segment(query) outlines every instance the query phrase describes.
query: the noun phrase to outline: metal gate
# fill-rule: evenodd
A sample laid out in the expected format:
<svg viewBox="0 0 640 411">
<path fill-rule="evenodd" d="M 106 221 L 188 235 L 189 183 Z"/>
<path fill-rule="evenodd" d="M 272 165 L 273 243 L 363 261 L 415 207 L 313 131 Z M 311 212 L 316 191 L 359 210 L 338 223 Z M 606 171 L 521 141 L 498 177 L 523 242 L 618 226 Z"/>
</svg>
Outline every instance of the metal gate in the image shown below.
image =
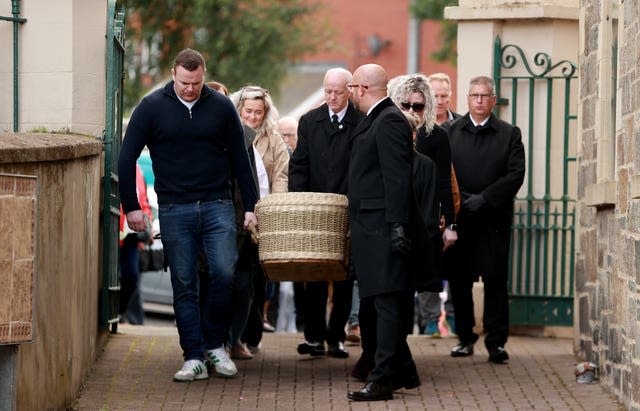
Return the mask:
<svg viewBox="0 0 640 411">
<path fill-rule="evenodd" d="M 527 159 L 527 171 L 525 182 L 516 199 L 512 235 L 509 281 L 511 325 L 546 325 L 573 326 L 573 303 L 576 177 L 576 148 L 577 68 L 574 63 L 564 60 L 554 63 L 547 53 L 537 52 L 532 59 L 519 47 L 512 44 L 503 45 L 497 36 L 494 46 L 494 77 L 498 100 L 495 112 L 497 116 L 521 128 Z"/>
<path fill-rule="evenodd" d="M 119 230 L 120 204 L 118 192 L 117 159 L 120 151 L 122 132 L 123 83 L 124 65 L 124 10 L 116 11 L 116 0 L 108 0 L 106 48 L 106 106 L 105 129 L 103 138 L 104 147 L 103 211 L 103 278 L 101 294 L 100 315 L 101 326 L 106 328 L 111 324 L 112 332 L 117 332 L 119 285 L 118 276 Z"/>
</svg>

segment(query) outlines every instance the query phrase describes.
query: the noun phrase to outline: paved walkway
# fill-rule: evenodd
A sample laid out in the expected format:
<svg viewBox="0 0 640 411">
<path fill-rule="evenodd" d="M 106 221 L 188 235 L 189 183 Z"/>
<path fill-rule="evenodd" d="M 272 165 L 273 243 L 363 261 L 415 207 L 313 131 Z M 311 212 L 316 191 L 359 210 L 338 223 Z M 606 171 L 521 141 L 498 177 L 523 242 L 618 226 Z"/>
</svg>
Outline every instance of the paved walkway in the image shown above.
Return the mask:
<svg viewBox="0 0 640 411">
<path fill-rule="evenodd" d="M 624 409 L 598 383 L 577 384 L 573 373 L 576 361 L 572 353 L 572 342 L 568 339 L 549 339 L 525 337 L 511 337 L 506 347 L 512 359 L 505 365 L 494 365 L 487 361 L 488 355 L 481 342 L 477 344 L 475 356 L 466 358 L 451 358 L 448 353 L 456 340 L 447 338 L 436 340 L 417 335 L 408 337 L 423 385 L 417 389 L 396 391 L 393 400 L 376 402 L 350 402 L 346 396 L 348 390 L 360 389 L 363 384 L 350 377 L 350 370 L 360 353 L 360 346 L 347 346 L 352 356 L 345 360 L 330 358 L 313 358 L 297 354 L 296 347 L 303 338 L 301 334 L 265 334 L 263 341 L 264 350 L 251 360 L 236 362 L 240 373 L 233 379 L 216 378 L 190 383 L 174 383 L 171 376 L 183 365 L 176 330 L 172 328 L 119 326 L 119 334 L 110 336 L 109 342 L 94 367 L 73 410 L 365 410 L 594 410 L 603 411 Z"/>
</svg>

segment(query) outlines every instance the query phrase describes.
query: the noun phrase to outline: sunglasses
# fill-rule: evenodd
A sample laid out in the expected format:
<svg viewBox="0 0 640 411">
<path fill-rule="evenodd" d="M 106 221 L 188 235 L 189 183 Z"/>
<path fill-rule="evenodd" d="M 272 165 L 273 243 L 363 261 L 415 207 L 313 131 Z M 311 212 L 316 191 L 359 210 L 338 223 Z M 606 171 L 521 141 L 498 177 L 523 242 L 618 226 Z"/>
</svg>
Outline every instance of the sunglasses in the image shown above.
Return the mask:
<svg viewBox="0 0 640 411">
<path fill-rule="evenodd" d="M 425 107 L 425 103 L 414 103 L 412 104 L 407 102 L 404 102 L 400 103 L 401 107 L 405 110 L 413 109 L 414 112 L 423 111 Z"/>
</svg>

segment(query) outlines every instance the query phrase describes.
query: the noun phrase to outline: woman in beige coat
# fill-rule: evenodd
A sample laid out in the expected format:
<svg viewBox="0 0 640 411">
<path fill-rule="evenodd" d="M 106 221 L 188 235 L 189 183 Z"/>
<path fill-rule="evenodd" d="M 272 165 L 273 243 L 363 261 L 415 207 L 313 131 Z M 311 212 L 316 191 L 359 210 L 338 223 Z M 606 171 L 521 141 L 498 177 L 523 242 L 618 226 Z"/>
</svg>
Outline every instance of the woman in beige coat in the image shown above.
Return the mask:
<svg viewBox="0 0 640 411">
<path fill-rule="evenodd" d="M 230 97 L 237 109 L 242 122 L 256 131 L 256 135 L 252 143 L 254 150 L 256 169 L 260 191 L 260 198 L 272 193 L 282 193 L 288 191 L 288 173 L 289 153 L 282 137 L 277 130 L 278 112 L 267 90 L 256 86 L 246 86 L 234 93 Z M 244 344 L 238 341 L 232 344 L 231 351 L 232 358 L 239 359 L 246 359 L 251 358 L 253 353 L 258 351 L 263 331 L 273 332 L 274 328 L 268 321 L 268 306 L 275 293 L 275 284 L 266 280 L 262 270 L 257 266 L 257 271 L 253 276 L 253 299 L 242 340 Z"/>
<path fill-rule="evenodd" d="M 269 182 L 269 193 L 278 193 L 287 192 L 288 186 L 288 165 L 289 157 L 286 145 L 282 137 L 277 130 L 278 112 L 267 90 L 256 86 L 246 86 L 230 96 L 236 107 L 243 123 L 256 130 L 256 136 L 253 144 L 264 164 Z"/>
</svg>

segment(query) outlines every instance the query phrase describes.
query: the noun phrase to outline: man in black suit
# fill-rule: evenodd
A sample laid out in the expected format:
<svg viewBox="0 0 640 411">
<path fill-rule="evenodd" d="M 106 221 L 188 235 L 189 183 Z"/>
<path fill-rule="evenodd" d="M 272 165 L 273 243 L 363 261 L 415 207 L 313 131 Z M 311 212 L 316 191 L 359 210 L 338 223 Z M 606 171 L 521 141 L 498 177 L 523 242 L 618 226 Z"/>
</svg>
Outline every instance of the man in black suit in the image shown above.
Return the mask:
<svg viewBox="0 0 640 411">
<path fill-rule="evenodd" d="M 404 323 L 407 298 L 412 298 L 412 279 L 408 269 L 408 256 L 411 246 L 407 235 L 412 193 L 412 131 L 404 115 L 387 96 L 387 73 L 380 65 L 368 64 L 358 68 L 354 73 L 350 88 L 355 106 L 367 116 L 358 126 L 352 138 L 348 184 L 349 211 L 352 242 L 352 256 L 360 292 L 360 323 L 363 351 L 373 358 L 373 367 L 366 375 L 367 384 L 360 390 L 348 392 L 348 398 L 359 401 L 391 400 L 394 388 L 414 388 L 420 384 L 406 338 Z M 359 363 L 372 361 L 361 357 Z"/>
<path fill-rule="evenodd" d="M 349 164 L 349 140 L 358 124 L 364 116 L 349 101 L 350 93 L 347 87 L 352 78 L 351 73 L 344 68 L 335 68 L 327 71 L 323 82 L 325 103 L 302 116 L 298 126 L 298 142 L 289 162 L 289 192 L 315 192 L 347 194 L 347 175 Z M 309 282 L 305 284 L 303 301 L 305 342 L 298 346 L 298 353 L 319 356 L 325 355 L 325 340 L 327 343 L 328 355 L 337 358 L 347 358 L 349 354 L 344 347 L 346 323 L 350 314 L 353 280 L 333 281 L 332 308 L 327 326 L 326 319 L 326 312 L 328 293 L 328 281 Z"/>
<path fill-rule="evenodd" d="M 481 76 L 471 79 L 468 94 L 469 111 L 465 116 L 445 125 L 449 134 L 453 164 L 455 168 L 462 199 L 461 209 L 458 218 L 458 241 L 449 249 L 446 261 L 456 317 L 456 330 L 460 342 L 450 351 L 453 358 L 473 355 L 473 347 L 479 336 L 472 331 L 475 324 L 472 291 L 473 282 L 478 274 L 482 275 L 484 286 L 484 303 L 483 326 L 486 336 L 484 342 L 489 354 L 489 361 L 502 364 L 510 358 L 504 347 L 508 339 L 509 325 L 508 294 L 508 266 L 514 198 L 523 183 L 525 172 L 525 158 L 520 129 L 495 117 L 492 111 L 496 104 L 495 83 L 490 77 Z"/>
</svg>

